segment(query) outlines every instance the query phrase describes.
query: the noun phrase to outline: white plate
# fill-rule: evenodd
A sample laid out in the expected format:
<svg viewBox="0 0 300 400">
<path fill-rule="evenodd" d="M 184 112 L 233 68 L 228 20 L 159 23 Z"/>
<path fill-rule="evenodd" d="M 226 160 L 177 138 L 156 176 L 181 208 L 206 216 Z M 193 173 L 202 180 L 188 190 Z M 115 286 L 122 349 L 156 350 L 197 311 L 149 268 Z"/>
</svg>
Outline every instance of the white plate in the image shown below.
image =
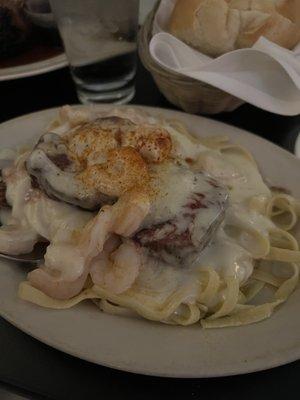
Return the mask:
<svg viewBox="0 0 300 400">
<path fill-rule="evenodd" d="M 48 72 L 62 68 L 68 65 L 67 59 L 65 53 L 40 61 L 26 64 L 18 66 L 6 68 L 0 68 L 0 81 L 22 78 L 36 75 Z"/>
<path fill-rule="evenodd" d="M 300 133 L 299 131 L 298 137 L 295 144 L 295 153 L 298 158 L 300 158 Z"/>
<path fill-rule="evenodd" d="M 100 312 L 90 301 L 71 309 L 62 311 L 47 310 L 17 299 L 18 284 L 26 277 L 26 268 L 1 260 L 0 265 L 0 311 L 2 316 L 20 329 L 47 344 L 65 352 L 95 363 L 123 370 L 152 375 L 176 377 L 211 377 L 245 373 L 270 368 L 293 361 L 300 358 L 300 290 L 296 291 L 283 306 L 278 309 L 270 319 L 253 325 L 215 330 L 202 330 L 199 325 L 188 327 L 178 327 L 149 322 L 145 320 L 108 315 Z M 234 141 L 247 147 L 256 157 L 265 177 L 274 185 L 280 185 L 292 189 L 294 195 L 300 197 L 299 175 L 300 171 L 300 161 L 284 150 L 256 136 L 236 128 L 208 119 L 175 111 L 149 108 L 151 112 L 179 119 L 185 123 L 193 132 L 205 135 L 227 134 Z M 52 109 L 17 118 L 0 125 L 0 138 L 1 146 L 11 146 L 25 142 L 34 136 L 42 133 L 44 127 L 56 113 Z"/>
</svg>

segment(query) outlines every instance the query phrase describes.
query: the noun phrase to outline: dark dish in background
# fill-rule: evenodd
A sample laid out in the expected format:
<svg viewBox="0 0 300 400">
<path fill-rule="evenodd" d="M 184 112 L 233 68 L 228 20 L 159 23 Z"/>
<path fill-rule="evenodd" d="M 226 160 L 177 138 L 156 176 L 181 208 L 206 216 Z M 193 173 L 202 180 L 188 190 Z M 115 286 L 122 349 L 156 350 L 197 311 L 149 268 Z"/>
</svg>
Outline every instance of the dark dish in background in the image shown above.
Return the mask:
<svg viewBox="0 0 300 400">
<path fill-rule="evenodd" d="M 0 0 L 0 68 L 8 68 L 44 60 L 55 56 L 62 53 L 63 51 L 59 35 L 54 22 L 50 9 L 49 3 L 44 0 Z"/>
</svg>

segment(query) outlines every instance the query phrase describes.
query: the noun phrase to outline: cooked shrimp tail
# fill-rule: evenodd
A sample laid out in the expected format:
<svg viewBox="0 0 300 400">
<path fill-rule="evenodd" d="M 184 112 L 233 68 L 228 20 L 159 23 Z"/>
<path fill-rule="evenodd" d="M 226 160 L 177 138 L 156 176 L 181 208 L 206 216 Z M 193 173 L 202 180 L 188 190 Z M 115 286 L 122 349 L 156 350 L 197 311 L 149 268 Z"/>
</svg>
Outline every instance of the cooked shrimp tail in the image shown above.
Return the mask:
<svg viewBox="0 0 300 400">
<path fill-rule="evenodd" d="M 97 257 L 93 261 L 91 265 L 91 276 L 94 284 L 104 287 L 113 293 L 118 294 L 128 290 L 134 283 L 138 275 L 141 264 L 141 252 L 137 244 L 130 240 L 126 240 L 114 251 L 110 254 L 106 251 L 104 251 Z"/>
</svg>

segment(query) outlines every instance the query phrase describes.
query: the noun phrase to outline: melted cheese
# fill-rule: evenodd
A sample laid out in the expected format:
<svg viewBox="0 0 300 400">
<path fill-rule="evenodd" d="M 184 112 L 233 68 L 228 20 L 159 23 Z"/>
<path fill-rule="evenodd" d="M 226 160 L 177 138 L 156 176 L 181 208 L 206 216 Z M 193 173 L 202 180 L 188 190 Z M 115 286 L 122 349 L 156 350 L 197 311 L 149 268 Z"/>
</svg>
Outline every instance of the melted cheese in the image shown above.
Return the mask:
<svg viewBox="0 0 300 400">
<path fill-rule="evenodd" d="M 196 140 L 192 140 L 188 136 L 181 133 L 169 125 L 166 125 L 166 128 L 170 134 L 172 139 L 172 154 L 173 156 L 182 160 L 191 159 L 195 160 L 201 153 L 207 151 L 208 149 L 207 147 L 201 144 Z"/>
<path fill-rule="evenodd" d="M 152 167 L 152 179 L 151 183 L 154 193 L 151 204 L 151 209 L 143 224 L 144 227 L 156 225 L 169 220 L 174 219 L 187 200 L 190 195 L 195 189 L 194 174 L 187 169 L 172 163 L 164 163 L 164 164 Z M 178 182 L 180 182 L 180 190 L 178 190 Z"/>
<path fill-rule="evenodd" d="M 37 197 L 29 200 L 27 202 L 24 209 L 24 214 L 27 222 L 30 226 L 33 229 L 40 235 L 53 243 L 60 242 L 67 242 L 72 240 L 72 236 L 82 229 L 92 216 L 91 213 L 82 211 L 65 203 L 52 200 L 38 191 L 37 193 Z"/>
<path fill-rule="evenodd" d="M 237 179 L 233 176 L 231 183 L 232 188 L 231 193 L 232 202 L 239 202 L 243 201 L 248 198 L 259 195 L 271 196 L 270 190 L 264 182 L 260 173 L 255 164 L 250 161 L 240 154 L 223 154 L 224 159 L 236 172 L 243 179 Z"/>
<path fill-rule="evenodd" d="M 205 268 L 210 267 L 214 268 L 221 276 L 234 276 L 238 278 L 240 282 L 245 282 L 253 272 L 253 264 L 251 256 L 249 252 L 225 235 L 221 228 L 212 243 L 204 249 L 194 263 L 197 267 L 201 267 Z"/>
</svg>

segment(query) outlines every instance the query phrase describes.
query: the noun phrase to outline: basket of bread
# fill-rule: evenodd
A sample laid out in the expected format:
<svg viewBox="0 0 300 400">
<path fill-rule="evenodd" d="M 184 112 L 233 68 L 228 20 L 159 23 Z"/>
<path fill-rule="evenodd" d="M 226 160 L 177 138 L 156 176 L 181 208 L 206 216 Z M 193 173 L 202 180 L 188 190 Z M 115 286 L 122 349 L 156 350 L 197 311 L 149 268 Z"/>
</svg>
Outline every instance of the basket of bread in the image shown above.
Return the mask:
<svg viewBox="0 0 300 400">
<path fill-rule="evenodd" d="M 227 90 L 228 84 L 223 84 L 226 80 L 228 75 L 224 76 L 224 82 L 219 72 L 219 80 L 207 79 L 201 80 L 201 75 L 188 73 L 188 68 L 177 69 L 168 67 L 162 62 L 157 61 L 150 49 L 153 36 L 158 32 L 158 24 L 163 25 L 163 30 L 184 46 L 188 46 L 193 54 L 199 53 L 210 65 L 227 55 L 234 59 L 235 53 L 243 60 L 241 49 L 250 49 L 262 38 L 276 47 L 272 54 L 278 54 L 291 60 L 294 54 L 291 50 L 295 49 L 300 40 L 300 0 L 160 0 L 148 16 L 140 31 L 139 38 L 139 55 L 144 65 L 151 73 L 159 89 L 171 103 L 188 112 L 193 113 L 214 114 L 227 111 L 232 111 L 248 100 L 247 96 L 239 95 L 242 88 Z M 236 64 L 232 63 L 233 69 L 232 74 L 239 72 Z M 271 64 L 266 63 L 260 69 L 272 68 Z M 295 58 L 295 63 L 299 62 L 300 69 L 300 58 Z M 263 51 L 258 48 L 258 54 Z M 298 104 L 295 109 L 300 109 Z"/>
</svg>

